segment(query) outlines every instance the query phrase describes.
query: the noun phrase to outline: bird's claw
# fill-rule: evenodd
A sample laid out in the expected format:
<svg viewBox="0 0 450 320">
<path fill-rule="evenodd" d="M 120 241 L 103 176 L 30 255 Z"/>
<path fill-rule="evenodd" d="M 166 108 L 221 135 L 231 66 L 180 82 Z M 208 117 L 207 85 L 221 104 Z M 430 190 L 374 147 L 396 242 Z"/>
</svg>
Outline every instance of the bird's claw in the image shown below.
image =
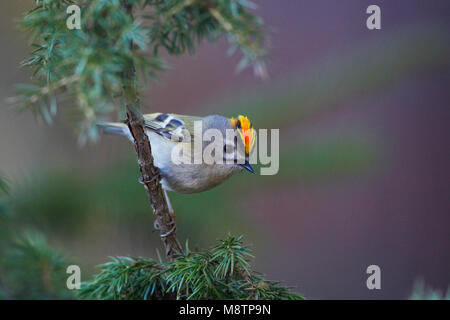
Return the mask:
<svg viewBox="0 0 450 320">
<path fill-rule="evenodd" d="M 161 178 L 160 172 L 161 173 L 159 168 L 157 167 L 155 167 L 155 174 L 150 179 L 144 180 L 142 176 L 138 178 L 139 183 L 144 184 L 146 184 L 154 182 L 156 179 Z"/>
<path fill-rule="evenodd" d="M 161 237 L 165 237 L 169 235 L 175 231 L 176 229 L 176 223 L 175 216 L 170 214 L 171 220 L 167 225 L 172 226 L 172 229 L 161 236 Z M 155 230 L 160 230 L 160 226 L 157 220 L 155 220 L 153 225 Z"/>
<path fill-rule="evenodd" d="M 161 238 L 164 238 L 170 235 L 176 231 L 176 225 L 174 225 L 169 231 L 165 233 L 160 235 Z"/>
</svg>

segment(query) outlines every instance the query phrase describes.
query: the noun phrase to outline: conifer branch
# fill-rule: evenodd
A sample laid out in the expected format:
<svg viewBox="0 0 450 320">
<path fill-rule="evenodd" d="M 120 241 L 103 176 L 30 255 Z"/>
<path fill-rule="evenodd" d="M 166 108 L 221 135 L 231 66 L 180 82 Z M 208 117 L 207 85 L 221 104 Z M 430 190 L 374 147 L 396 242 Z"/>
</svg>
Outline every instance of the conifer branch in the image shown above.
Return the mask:
<svg viewBox="0 0 450 320">
<path fill-rule="evenodd" d="M 144 258 L 118 257 L 101 266 L 101 272 L 91 281 L 82 284 L 79 294 L 81 298 L 92 299 L 136 299 L 153 300 L 172 298 L 194 300 L 203 299 L 243 299 L 248 300 L 271 299 L 290 300 L 303 299 L 300 295 L 290 292 L 291 288 L 282 286 L 279 282 L 267 280 L 259 273 L 250 271 L 249 267 L 251 255 L 248 248 L 243 245 L 242 237 L 234 237 L 230 236 L 211 249 L 200 252 L 191 252 L 186 244 L 186 253 L 177 257 L 174 261 L 165 262 Z"/>
</svg>

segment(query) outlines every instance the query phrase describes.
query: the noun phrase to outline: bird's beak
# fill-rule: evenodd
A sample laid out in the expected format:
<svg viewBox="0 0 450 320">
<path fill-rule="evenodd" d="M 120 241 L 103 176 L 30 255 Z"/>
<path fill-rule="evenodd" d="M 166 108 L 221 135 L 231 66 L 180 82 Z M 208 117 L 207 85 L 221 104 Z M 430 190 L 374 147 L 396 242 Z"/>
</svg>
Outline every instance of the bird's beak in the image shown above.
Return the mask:
<svg viewBox="0 0 450 320">
<path fill-rule="evenodd" d="M 244 164 L 240 164 L 240 166 L 244 168 L 248 171 L 254 174 L 255 174 L 255 172 L 249 163 L 247 159 L 246 162 Z"/>
</svg>

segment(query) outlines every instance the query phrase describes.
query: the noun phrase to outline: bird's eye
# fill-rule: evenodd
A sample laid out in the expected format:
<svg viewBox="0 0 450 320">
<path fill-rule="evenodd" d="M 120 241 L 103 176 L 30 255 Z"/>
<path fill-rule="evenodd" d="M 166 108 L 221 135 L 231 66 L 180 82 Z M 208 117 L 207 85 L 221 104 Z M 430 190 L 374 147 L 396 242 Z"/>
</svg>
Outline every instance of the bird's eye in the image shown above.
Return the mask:
<svg viewBox="0 0 450 320">
<path fill-rule="evenodd" d="M 230 144 L 226 144 L 225 146 L 224 144 L 224 148 L 223 150 L 225 154 L 229 154 L 234 152 L 234 146 Z"/>
</svg>

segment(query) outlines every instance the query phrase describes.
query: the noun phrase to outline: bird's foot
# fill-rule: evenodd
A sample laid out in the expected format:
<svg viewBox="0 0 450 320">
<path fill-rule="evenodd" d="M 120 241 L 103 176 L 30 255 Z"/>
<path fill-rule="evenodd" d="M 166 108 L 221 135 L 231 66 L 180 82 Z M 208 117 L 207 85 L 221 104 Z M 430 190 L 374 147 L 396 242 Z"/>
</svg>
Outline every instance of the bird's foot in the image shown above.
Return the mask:
<svg viewBox="0 0 450 320">
<path fill-rule="evenodd" d="M 172 228 L 168 231 L 160 235 L 161 238 L 164 238 L 176 232 L 176 225 L 174 220 L 172 220 L 168 225 L 172 226 Z M 154 227 L 156 230 L 160 230 L 160 227 L 157 221 L 154 222 Z"/>
<path fill-rule="evenodd" d="M 174 212 L 170 213 L 170 215 L 171 220 L 170 221 L 167 225 L 172 226 L 172 230 L 174 228 L 176 228 L 176 217 Z M 153 225 L 155 230 L 160 230 L 160 226 L 157 220 L 155 220 Z M 175 230 L 170 231 L 172 232 Z"/>
<path fill-rule="evenodd" d="M 170 230 L 163 234 L 160 234 L 160 237 L 163 238 L 164 238 L 176 232 L 176 225 L 173 225 L 173 226 Z"/>
<path fill-rule="evenodd" d="M 155 167 L 155 174 L 149 179 L 144 180 L 142 176 L 140 177 L 138 181 L 142 184 L 146 184 L 154 182 L 156 179 L 161 178 L 161 172 L 159 168 L 157 167 Z"/>
</svg>

